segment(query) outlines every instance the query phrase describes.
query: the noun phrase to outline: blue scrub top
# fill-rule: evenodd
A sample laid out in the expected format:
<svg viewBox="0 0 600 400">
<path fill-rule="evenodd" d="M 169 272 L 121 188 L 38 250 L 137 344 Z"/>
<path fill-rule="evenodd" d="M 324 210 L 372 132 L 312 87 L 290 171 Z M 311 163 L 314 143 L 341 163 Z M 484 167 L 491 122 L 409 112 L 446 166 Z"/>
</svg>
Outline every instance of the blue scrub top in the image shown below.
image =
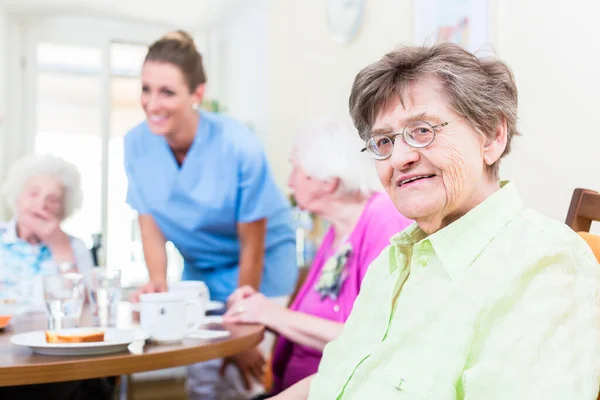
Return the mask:
<svg viewBox="0 0 600 400">
<path fill-rule="evenodd" d="M 236 223 L 245 223 L 267 218 L 264 268 L 260 290 L 267 296 L 280 296 L 292 293 L 297 277 L 295 250 L 295 236 L 288 202 L 275 184 L 262 146 L 258 138 L 242 124 L 228 117 L 202 111 L 195 138 L 180 168 L 164 137 L 151 132 L 146 122 L 139 124 L 126 135 L 124 143 L 125 168 L 128 178 L 127 203 L 140 214 L 151 214 L 166 238 L 175 245 L 185 260 L 182 280 L 205 280 L 213 299 L 223 301 L 238 285 L 240 246 L 236 230 Z"/>
</svg>

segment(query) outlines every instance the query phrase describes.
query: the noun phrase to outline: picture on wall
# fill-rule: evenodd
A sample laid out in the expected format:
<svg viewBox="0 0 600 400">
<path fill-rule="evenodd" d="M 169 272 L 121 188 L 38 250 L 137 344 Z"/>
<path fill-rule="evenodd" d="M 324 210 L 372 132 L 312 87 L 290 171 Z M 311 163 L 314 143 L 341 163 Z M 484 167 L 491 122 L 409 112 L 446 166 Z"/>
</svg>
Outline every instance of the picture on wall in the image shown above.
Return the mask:
<svg viewBox="0 0 600 400">
<path fill-rule="evenodd" d="M 414 43 L 418 45 L 435 43 L 443 41 L 448 41 L 458 44 L 468 50 L 479 54 L 489 49 L 489 23 L 488 0 L 414 0 Z"/>
</svg>

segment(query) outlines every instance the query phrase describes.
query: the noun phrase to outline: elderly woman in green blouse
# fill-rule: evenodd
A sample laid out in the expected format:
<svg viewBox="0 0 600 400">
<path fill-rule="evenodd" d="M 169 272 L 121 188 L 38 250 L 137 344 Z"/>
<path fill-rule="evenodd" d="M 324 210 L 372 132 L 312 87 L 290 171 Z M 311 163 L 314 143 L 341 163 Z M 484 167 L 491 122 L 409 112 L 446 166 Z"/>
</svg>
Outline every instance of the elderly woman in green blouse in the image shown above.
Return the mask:
<svg viewBox="0 0 600 400">
<path fill-rule="evenodd" d="M 600 267 L 583 241 L 566 226 L 523 207 L 515 184 L 499 181 L 499 161 L 510 151 L 512 138 L 517 135 L 517 90 L 512 73 L 504 63 L 494 58 L 479 59 L 452 43 L 427 47 L 401 47 L 358 73 L 350 97 L 350 113 L 375 163 L 379 177 L 399 211 L 417 223 L 391 238 L 391 245 L 370 265 L 352 312 L 339 338 L 326 347 L 318 373 L 287 390 L 279 398 L 342 399 L 545 399 L 596 399 L 600 382 Z"/>
</svg>

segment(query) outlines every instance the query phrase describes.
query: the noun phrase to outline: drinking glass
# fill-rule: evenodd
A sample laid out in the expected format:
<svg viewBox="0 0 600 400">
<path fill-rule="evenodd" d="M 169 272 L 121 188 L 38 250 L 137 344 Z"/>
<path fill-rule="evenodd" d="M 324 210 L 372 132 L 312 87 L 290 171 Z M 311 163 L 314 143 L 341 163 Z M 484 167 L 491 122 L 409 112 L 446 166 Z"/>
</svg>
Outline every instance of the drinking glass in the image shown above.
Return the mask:
<svg viewBox="0 0 600 400">
<path fill-rule="evenodd" d="M 118 305 L 121 299 L 122 292 L 121 283 L 121 275 L 120 270 L 100 268 L 96 268 L 92 270 L 92 279 L 90 287 L 90 295 L 92 308 L 93 322 L 94 326 L 107 327 L 115 327 L 117 319 L 117 311 Z"/>
<path fill-rule="evenodd" d="M 85 286 L 83 276 L 78 273 L 70 272 L 68 273 L 51 275 L 43 277 L 43 284 L 44 298 L 49 321 L 48 327 L 52 330 L 58 330 L 77 326 L 82 310 L 85 298 Z"/>
</svg>

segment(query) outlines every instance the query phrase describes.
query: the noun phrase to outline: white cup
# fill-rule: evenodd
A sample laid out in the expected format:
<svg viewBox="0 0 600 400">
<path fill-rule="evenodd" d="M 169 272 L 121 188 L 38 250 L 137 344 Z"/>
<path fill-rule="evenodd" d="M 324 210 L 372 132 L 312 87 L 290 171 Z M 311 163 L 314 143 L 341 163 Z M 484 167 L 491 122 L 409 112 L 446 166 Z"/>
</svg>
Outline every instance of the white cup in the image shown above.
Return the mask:
<svg viewBox="0 0 600 400">
<path fill-rule="evenodd" d="M 149 293 L 140 295 L 140 324 L 143 331 L 149 335 L 149 339 L 158 343 L 175 343 L 180 341 L 188 334 L 197 328 L 199 324 L 188 322 L 192 319 L 188 314 L 191 309 L 187 306 L 190 304 L 182 294 L 174 293 Z"/>
<path fill-rule="evenodd" d="M 202 323 L 205 317 L 207 308 L 209 301 L 209 290 L 205 283 L 201 281 L 182 281 L 169 284 L 169 292 L 182 295 L 188 303 L 187 308 L 188 323 L 193 324 Z"/>
</svg>

